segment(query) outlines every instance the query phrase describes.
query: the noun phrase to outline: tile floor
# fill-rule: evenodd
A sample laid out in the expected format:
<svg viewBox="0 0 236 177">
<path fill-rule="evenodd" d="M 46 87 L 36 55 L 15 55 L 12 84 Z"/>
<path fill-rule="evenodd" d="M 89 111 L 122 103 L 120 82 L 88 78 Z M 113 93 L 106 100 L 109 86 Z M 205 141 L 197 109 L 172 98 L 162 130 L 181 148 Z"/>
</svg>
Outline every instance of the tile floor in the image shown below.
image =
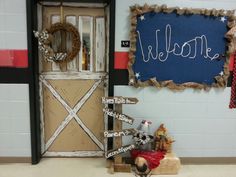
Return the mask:
<svg viewBox="0 0 236 177">
<path fill-rule="evenodd" d="M 24 164 L 0 164 L 0 177 L 134 177 L 134 174 L 130 173 L 121 173 L 109 174 L 105 167 L 107 162 L 103 159 L 95 159 L 97 158 L 91 159 L 87 158 L 83 159 L 71 158 L 70 159 L 66 158 L 44 158 L 38 165 Z M 183 165 L 178 175 L 156 175 L 159 177 L 219 177 L 236 177 L 236 165 Z"/>
</svg>

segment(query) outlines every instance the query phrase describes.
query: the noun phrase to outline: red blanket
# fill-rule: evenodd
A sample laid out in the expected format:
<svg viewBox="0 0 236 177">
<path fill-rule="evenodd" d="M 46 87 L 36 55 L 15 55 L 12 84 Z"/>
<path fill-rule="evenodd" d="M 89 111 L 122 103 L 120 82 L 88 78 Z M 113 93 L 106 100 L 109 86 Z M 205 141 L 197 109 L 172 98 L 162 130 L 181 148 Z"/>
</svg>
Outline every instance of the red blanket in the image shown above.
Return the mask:
<svg viewBox="0 0 236 177">
<path fill-rule="evenodd" d="M 143 157 L 146 161 L 147 159 L 148 167 L 151 170 L 159 166 L 161 160 L 164 158 L 165 152 L 159 151 L 148 151 L 136 150 L 136 149 L 131 151 L 131 157 L 134 159 L 138 157 Z"/>
</svg>

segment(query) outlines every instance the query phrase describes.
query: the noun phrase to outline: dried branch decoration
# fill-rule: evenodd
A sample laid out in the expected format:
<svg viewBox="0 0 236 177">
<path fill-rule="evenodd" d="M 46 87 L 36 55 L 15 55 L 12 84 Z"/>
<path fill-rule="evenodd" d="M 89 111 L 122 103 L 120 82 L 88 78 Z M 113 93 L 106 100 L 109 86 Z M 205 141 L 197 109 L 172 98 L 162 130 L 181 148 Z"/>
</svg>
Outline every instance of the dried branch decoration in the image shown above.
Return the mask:
<svg viewBox="0 0 236 177">
<path fill-rule="evenodd" d="M 72 24 L 68 23 L 56 23 L 52 25 L 50 29 L 43 30 L 42 32 L 34 31 L 34 34 L 37 39 L 38 37 L 38 47 L 40 51 L 41 51 L 43 55 L 45 60 L 49 62 L 63 62 L 67 61 L 67 62 L 74 59 L 80 50 L 80 47 L 81 45 L 79 32 L 77 30 Z M 51 44 L 53 40 L 53 39 L 52 35 L 58 31 L 64 31 L 72 34 L 72 47 L 71 52 L 54 52 L 52 48 L 51 49 Z"/>
</svg>

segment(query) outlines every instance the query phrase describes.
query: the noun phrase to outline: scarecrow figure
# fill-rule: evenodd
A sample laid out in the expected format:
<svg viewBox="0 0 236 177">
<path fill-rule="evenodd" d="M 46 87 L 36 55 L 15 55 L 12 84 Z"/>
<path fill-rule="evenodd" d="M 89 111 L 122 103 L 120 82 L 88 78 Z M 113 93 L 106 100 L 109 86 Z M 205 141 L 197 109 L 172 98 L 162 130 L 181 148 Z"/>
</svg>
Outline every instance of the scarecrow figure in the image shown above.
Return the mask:
<svg viewBox="0 0 236 177">
<path fill-rule="evenodd" d="M 174 141 L 172 138 L 167 135 L 167 130 L 164 126 L 164 124 L 161 124 L 159 128 L 156 130 L 155 135 L 155 140 L 156 144 L 155 145 L 155 149 L 156 151 L 160 151 L 171 152 L 172 150 L 172 144 Z"/>
</svg>

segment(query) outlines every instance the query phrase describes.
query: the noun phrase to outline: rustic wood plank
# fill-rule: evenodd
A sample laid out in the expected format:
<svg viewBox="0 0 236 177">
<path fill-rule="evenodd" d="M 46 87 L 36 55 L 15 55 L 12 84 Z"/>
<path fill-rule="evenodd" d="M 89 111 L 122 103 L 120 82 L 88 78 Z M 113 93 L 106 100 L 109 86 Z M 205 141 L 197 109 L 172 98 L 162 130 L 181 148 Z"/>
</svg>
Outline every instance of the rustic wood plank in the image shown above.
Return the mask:
<svg viewBox="0 0 236 177">
<path fill-rule="evenodd" d="M 63 5 L 68 7 L 72 7 L 81 8 L 79 7 L 88 8 L 99 8 L 103 9 L 106 5 L 104 2 L 104 4 L 100 3 L 82 3 L 72 2 L 66 3 L 68 2 L 63 2 Z M 43 1 L 39 3 L 43 4 L 41 5 L 50 6 L 54 6 L 58 7 L 60 4 L 60 2 L 49 2 Z"/>
<path fill-rule="evenodd" d="M 41 74 L 45 77 L 44 78 L 48 80 L 48 79 L 53 80 L 61 80 L 64 79 L 62 80 L 70 79 L 68 80 L 79 79 L 91 79 L 96 80 L 101 79 L 107 77 L 107 73 L 94 73 L 80 72 L 82 73 L 74 72 L 68 72 L 70 73 L 64 72 L 45 72 Z"/>
<path fill-rule="evenodd" d="M 105 155 L 106 158 L 109 158 L 114 156 L 117 157 L 121 154 L 129 151 L 135 148 L 135 145 L 133 144 L 129 144 L 131 145 L 119 146 L 119 148 L 107 151 Z M 118 140 L 117 144 L 118 146 L 120 142 Z M 119 163 L 123 163 L 121 162 L 123 161 L 119 162 Z"/>
<path fill-rule="evenodd" d="M 104 151 L 76 151 L 72 152 L 47 152 L 42 156 L 47 157 L 93 157 L 97 156 L 98 157 L 102 157 L 104 155 Z"/>
<path fill-rule="evenodd" d="M 117 119 L 115 119 L 114 122 L 114 131 L 121 131 L 122 129 L 122 121 L 121 121 Z M 114 146 L 115 148 L 119 148 L 122 147 L 122 138 L 120 137 L 115 137 L 114 140 Z M 114 161 L 114 165 L 117 164 L 121 164 L 122 162 L 122 156 L 120 155 L 116 156 L 115 155 Z M 118 112 L 122 113 L 122 105 L 118 105 L 120 104 L 116 105 L 115 106 L 115 110 Z M 115 168 L 114 169 L 115 171 Z"/>
<path fill-rule="evenodd" d="M 124 129 L 120 131 L 104 131 L 104 136 L 105 138 L 114 137 L 127 136 L 132 135 L 137 131 L 134 129 Z"/>
<path fill-rule="evenodd" d="M 43 85 L 41 81 L 39 83 L 39 89 L 40 105 L 40 123 L 41 139 L 41 153 L 43 154 L 45 151 L 45 131 L 44 127 L 45 129 L 44 118 L 44 111 L 43 107 L 44 109 L 43 98 Z"/>
<path fill-rule="evenodd" d="M 56 43 L 52 44 L 52 46 L 53 48 L 57 48 L 61 45 L 61 41 L 57 39 L 61 38 L 59 33 L 56 33 L 54 36 L 54 40 L 57 41 Z M 52 15 L 51 18 L 51 24 L 56 24 L 54 23 L 60 22 L 60 15 Z M 54 62 L 52 62 L 52 71 L 60 71 L 60 65 L 58 63 Z"/>
<path fill-rule="evenodd" d="M 110 116 L 115 118 L 116 119 L 120 121 L 122 121 L 126 123 L 128 123 L 132 125 L 134 121 L 134 119 L 124 114 L 122 114 L 112 110 L 113 109 L 105 108 L 103 110 L 104 113 Z M 121 105 L 117 105 L 115 106 L 119 106 Z M 117 131 L 119 131 L 118 129 Z"/>
<path fill-rule="evenodd" d="M 105 21 L 104 17 L 97 17 L 95 21 L 96 23 L 96 37 L 95 41 L 96 47 L 95 57 L 96 61 L 95 60 L 96 70 L 94 70 L 98 72 L 105 71 Z"/>
<path fill-rule="evenodd" d="M 136 98 L 125 97 L 121 97 L 117 96 L 118 97 L 103 97 L 102 99 L 102 103 L 105 104 L 134 104 L 138 103 L 138 99 Z"/>
</svg>

